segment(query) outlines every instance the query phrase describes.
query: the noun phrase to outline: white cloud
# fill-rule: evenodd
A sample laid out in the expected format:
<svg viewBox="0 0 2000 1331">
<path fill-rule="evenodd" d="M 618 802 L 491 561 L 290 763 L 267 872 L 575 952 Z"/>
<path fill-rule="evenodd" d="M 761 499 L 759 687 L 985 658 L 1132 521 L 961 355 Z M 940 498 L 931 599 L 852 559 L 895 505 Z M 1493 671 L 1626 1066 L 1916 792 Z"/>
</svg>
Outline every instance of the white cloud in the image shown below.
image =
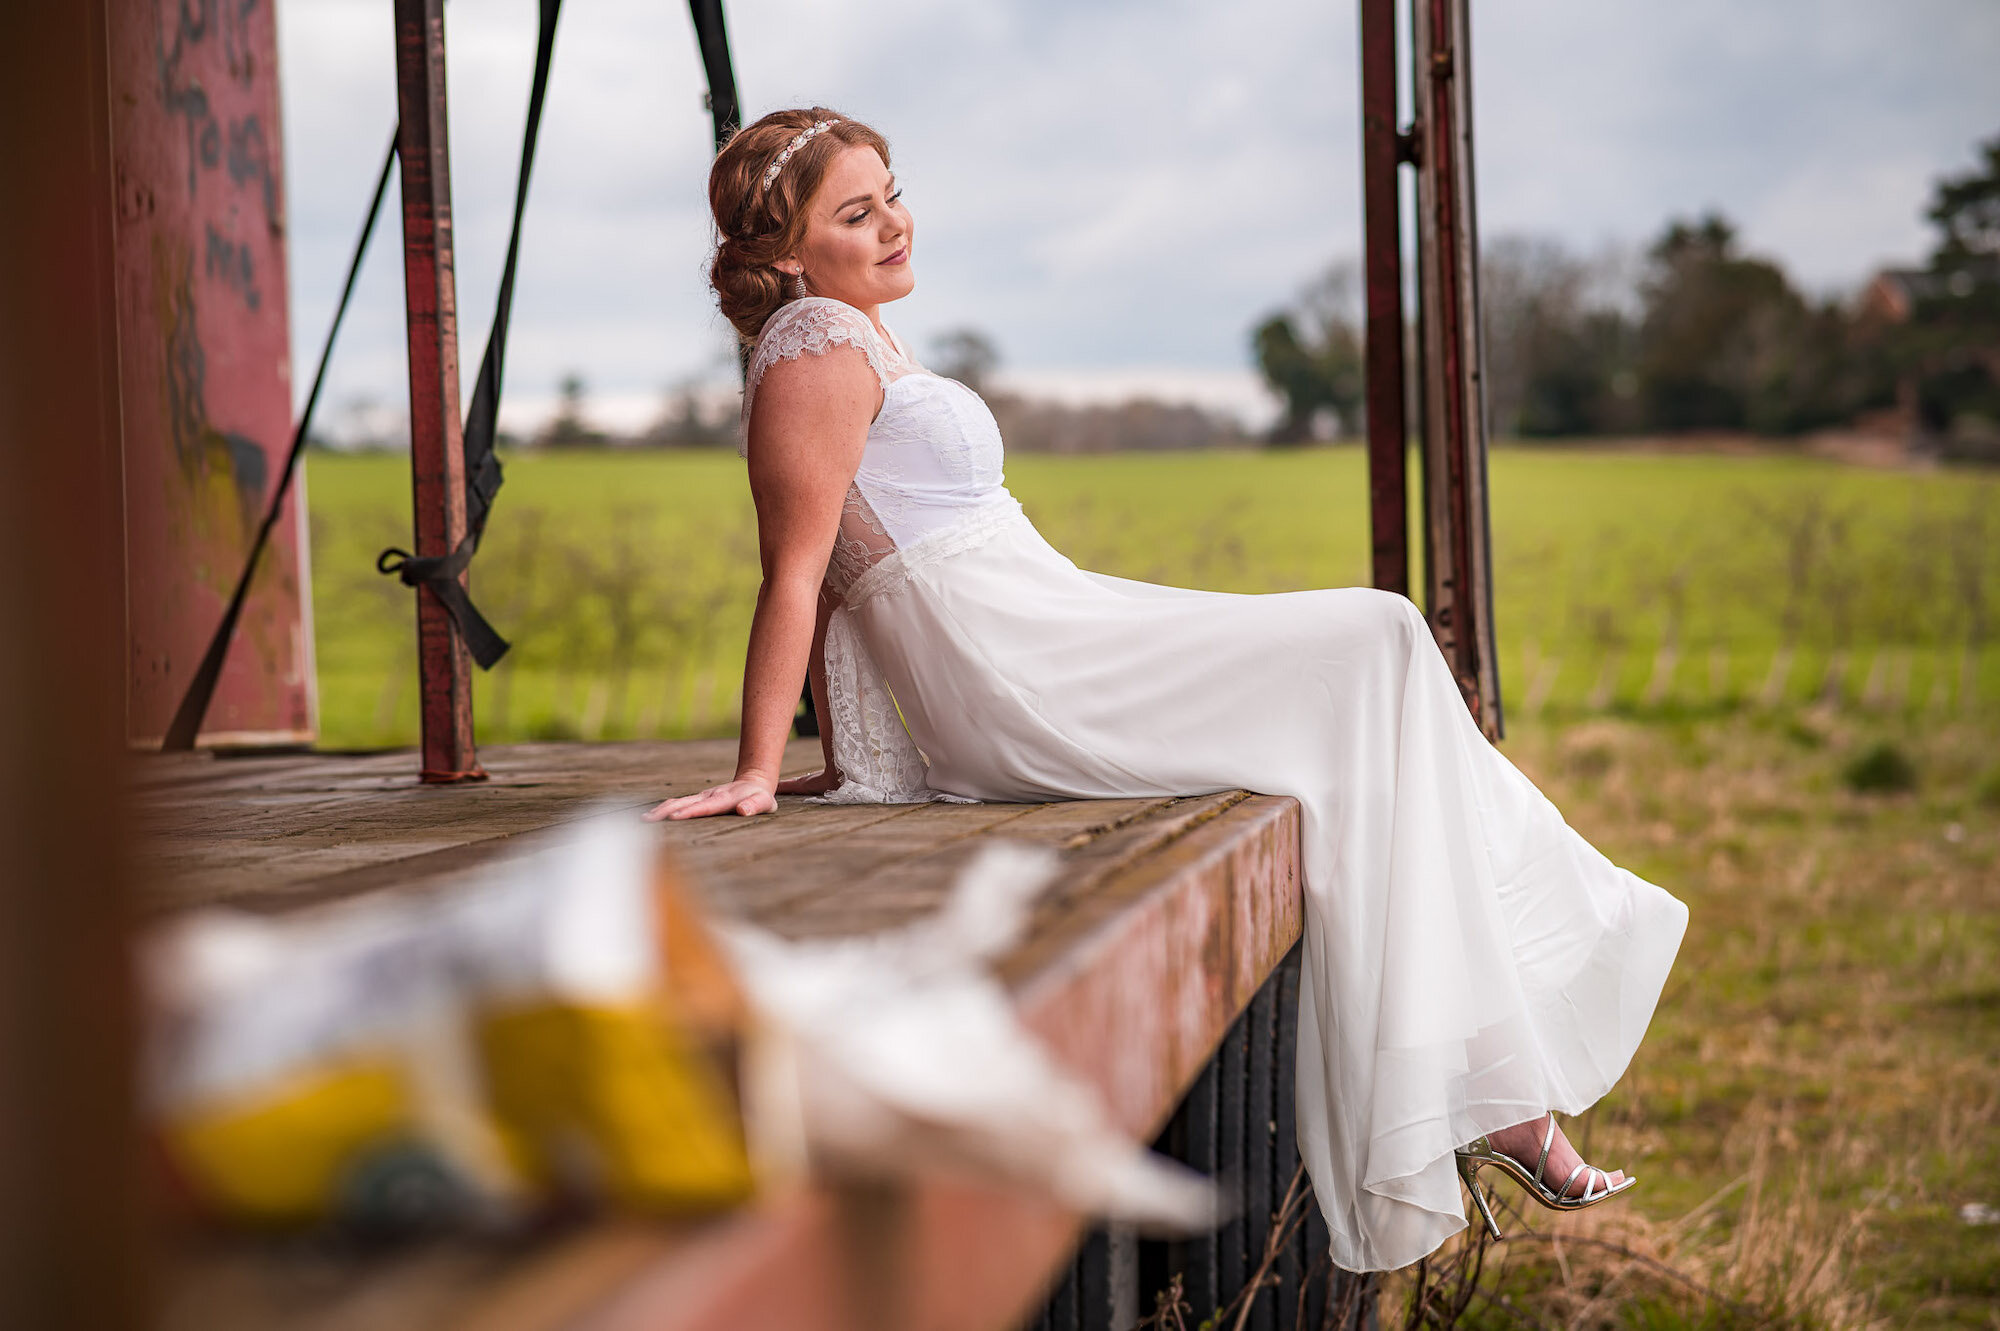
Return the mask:
<svg viewBox="0 0 2000 1331">
<path fill-rule="evenodd" d="M 1184 0 L 733 0 L 729 36 L 749 113 L 815 100 L 873 121 L 891 137 L 919 224 L 919 292 L 891 314 L 912 342 L 967 323 L 987 330 L 1021 372 L 1241 370 L 1250 326 L 1329 260 L 1359 247 L 1356 21 L 1352 3 L 1257 0 L 1225 5 Z M 1973 142 L 2000 129 L 2000 9 L 1987 0 L 1688 0 L 1672 5 L 1571 0 L 1474 6 L 1482 226 L 1553 234 L 1580 248 L 1648 240 L 1668 217 L 1719 206 L 1742 225 L 1746 241 L 1821 289 L 1859 281 L 1879 261 L 1919 257 L 1926 242 L 1920 211 L 1932 177 L 1968 163 Z M 510 396 L 545 400 L 567 370 L 630 402 L 726 362 L 728 341 L 702 279 L 709 237 L 702 189 L 710 150 L 701 72 L 685 8 L 656 0 L 568 0 L 526 231 L 508 373 Z M 280 0 L 296 357 L 302 393 L 394 114 L 392 23 L 387 0 Z M 465 380 L 475 372 L 498 277 L 533 52 L 535 7 L 526 0 L 455 0 L 449 10 L 450 106 Z M 392 193 L 328 400 L 402 395 L 400 241 Z"/>
<path fill-rule="evenodd" d="M 1977 0 L 1901 0 L 1896 4 L 1794 0 L 1684 0 L 1672 5 L 1547 0 L 1533 5 L 1475 6 L 1482 224 L 1490 230 L 1533 230 L 1580 240 L 1648 241 L 1672 217 L 1718 207 L 1739 224 L 1749 247 L 1778 258 L 1807 286 L 1822 289 L 1857 285 L 1877 264 L 1920 258 L 1928 243 L 1921 212 L 1934 176 L 1967 165 L 1975 142 L 2000 130 L 2000 8 Z"/>
</svg>

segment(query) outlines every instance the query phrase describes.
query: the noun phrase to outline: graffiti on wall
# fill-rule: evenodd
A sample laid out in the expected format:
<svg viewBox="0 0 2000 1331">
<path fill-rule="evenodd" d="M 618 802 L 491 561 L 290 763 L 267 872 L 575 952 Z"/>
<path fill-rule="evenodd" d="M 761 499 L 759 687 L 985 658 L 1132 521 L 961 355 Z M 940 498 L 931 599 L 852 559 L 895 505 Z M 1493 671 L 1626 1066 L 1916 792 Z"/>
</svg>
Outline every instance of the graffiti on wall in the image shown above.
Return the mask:
<svg viewBox="0 0 2000 1331">
<path fill-rule="evenodd" d="M 113 138 L 118 198 L 118 278 L 127 527 L 128 736 L 138 744 L 162 735 L 224 609 L 290 441 L 291 403 L 282 164 L 274 16 L 270 0 L 114 0 L 112 44 Z M 206 743 L 278 743 L 310 739 L 316 722 L 303 488 L 293 490 L 260 568 L 202 736 Z"/>
</svg>

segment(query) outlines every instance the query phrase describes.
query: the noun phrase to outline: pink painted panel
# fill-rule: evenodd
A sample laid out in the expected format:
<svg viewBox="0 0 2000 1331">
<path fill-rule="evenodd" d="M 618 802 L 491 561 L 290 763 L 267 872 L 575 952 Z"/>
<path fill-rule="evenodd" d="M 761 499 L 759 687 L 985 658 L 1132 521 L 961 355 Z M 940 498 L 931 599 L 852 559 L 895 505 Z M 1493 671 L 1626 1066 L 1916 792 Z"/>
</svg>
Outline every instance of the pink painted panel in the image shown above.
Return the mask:
<svg viewBox="0 0 2000 1331">
<path fill-rule="evenodd" d="M 127 738 L 154 744 L 164 732 L 219 620 L 282 465 L 292 426 L 279 90 L 273 0 L 111 0 L 110 51 L 112 132 L 117 208 L 117 285 L 126 541 Z M 203 744 L 267 744 L 311 740 L 316 730 L 316 707 L 303 480 L 296 481 L 253 587 L 203 730 Z"/>
</svg>

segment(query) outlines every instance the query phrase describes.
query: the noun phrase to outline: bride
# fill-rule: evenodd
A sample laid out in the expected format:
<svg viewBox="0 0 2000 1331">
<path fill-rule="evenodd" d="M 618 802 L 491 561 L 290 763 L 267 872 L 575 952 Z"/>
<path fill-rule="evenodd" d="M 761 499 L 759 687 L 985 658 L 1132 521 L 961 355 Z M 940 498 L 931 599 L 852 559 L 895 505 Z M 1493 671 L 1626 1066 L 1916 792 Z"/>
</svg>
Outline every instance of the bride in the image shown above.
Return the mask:
<svg viewBox="0 0 2000 1331">
<path fill-rule="evenodd" d="M 1405 597 L 1358 587 L 1248 596 L 1169 588 L 1081 570 L 1045 542 L 1002 483 L 1002 444 L 993 417 L 972 389 L 926 371 L 881 320 L 880 308 L 913 290 L 913 225 L 879 133 L 824 107 L 774 112 L 736 134 L 714 162 L 708 192 L 720 239 L 710 275 L 722 310 L 750 346 L 743 412 L 763 574 L 749 640 L 738 767 L 731 782 L 658 804 L 651 820 L 771 812 L 778 794 L 810 794 L 840 802 L 1025 801 L 1208 793 L 1238 788 L 1300 800 L 1306 912 L 1296 1091 L 1299 1143 L 1343 1269 L 1396 1269 L 1423 1257 L 1464 1226 L 1460 1178 L 1497 1234 L 1475 1176 L 1485 1166 L 1510 1174 L 1542 1205 L 1571 1210 L 1623 1192 L 1636 1180 L 1584 1164 L 1548 1112 L 1579 1113 L 1603 1095 L 1626 1067 L 1647 1025 L 1686 925 L 1682 903 L 1603 858 L 1477 729 L 1420 612 Z M 784 780 L 779 770 L 803 676 L 823 720 L 824 770 Z"/>
</svg>

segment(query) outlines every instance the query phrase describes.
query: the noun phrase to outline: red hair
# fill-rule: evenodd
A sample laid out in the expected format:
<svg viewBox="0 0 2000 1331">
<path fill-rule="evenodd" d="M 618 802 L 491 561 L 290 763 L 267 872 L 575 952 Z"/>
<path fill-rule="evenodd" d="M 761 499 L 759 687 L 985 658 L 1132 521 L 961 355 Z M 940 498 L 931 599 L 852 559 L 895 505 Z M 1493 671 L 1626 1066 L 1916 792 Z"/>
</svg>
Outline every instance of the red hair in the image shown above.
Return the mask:
<svg viewBox="0 0 2000 1331">
<path fill-rule="evenodd" d="M 774 111 L 735 133 L 717 156 L 709 177 L 709 201 L 719 239 L 709 274 L 721 310 L 745 342 L 754 341 L 771 315 L 786 301 L 785 276 L 773 265 L 795 254 L 805 239 L 808 221 L 807 207 L 835 158 L 848 147 L 870 146 L 888 166 L 891 156 L 886 138 L 867 125 L 820 106 Z M 766 190 L 762 176 L 800 133 L 828 119 L 834 123 L 798 147 Z"/>
</svg>

